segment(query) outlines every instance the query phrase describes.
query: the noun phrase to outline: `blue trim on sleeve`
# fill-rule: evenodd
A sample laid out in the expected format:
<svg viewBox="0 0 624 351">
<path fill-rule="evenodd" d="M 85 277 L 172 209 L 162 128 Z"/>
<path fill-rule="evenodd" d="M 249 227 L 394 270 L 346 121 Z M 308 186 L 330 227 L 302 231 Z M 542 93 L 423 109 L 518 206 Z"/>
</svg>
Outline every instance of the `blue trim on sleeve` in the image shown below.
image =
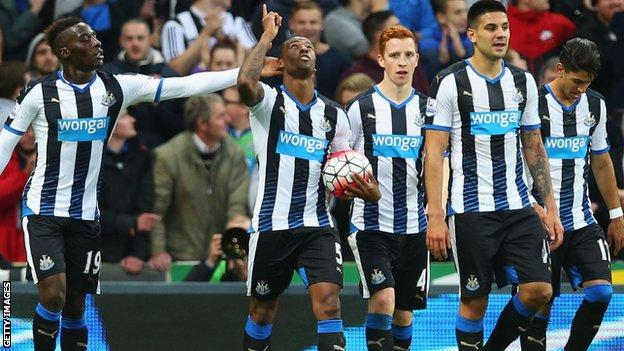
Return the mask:
<svg viewBox="0 0 624 351">
<path fill-rule="evenodd" d="M 537 124 L 533 125 L 523 125 L 521 126 L 522 130 L 528 131 L 535 130 L 541 128 L 541 124 Z"/>
<path fill-rule="evenodd" d="M 430 124 L 426 124 L 422 126 L 425 129 L 438 130 L 442 131 L 449 132 L 451 131 L 451 127 L 442 126 Z"/>
<path fill-rule="evenodd" d="M 25 132 L 22 132 L 13 128 L 6 124 L 4 125 L 4 129 L 5 129 L 10 132 L 18 136 L 21 136 L 25 134 Z"/>
<path fill-rule="evenodd" d="M 598 155 L 606 153 L 610 151 L 610 146 L 607 146 L 606 148 L 599 150 L 591 150 L 591 154 Z"/>
<path fill-rule="evenodd" d="M 154 102 L 159 102 L 160 100 L 161 95 L 162 91 L 163 81 L 164 83 L 164 78 L 160 78 L 160 80 L 157 89 L 155 97 Z"/>
</svg>

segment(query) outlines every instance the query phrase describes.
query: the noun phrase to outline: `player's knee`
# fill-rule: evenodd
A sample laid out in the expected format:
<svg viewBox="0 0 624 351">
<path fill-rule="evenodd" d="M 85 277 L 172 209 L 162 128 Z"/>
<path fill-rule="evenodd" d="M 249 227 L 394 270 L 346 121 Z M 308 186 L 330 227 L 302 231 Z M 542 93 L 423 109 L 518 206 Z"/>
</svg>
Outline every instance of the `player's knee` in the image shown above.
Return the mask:
<svg viewBox="0 0 624 351">
<path fill-rule="evenodd" d="M 394 309 L 395 301 L 393 289 L 388 288 L 379 291 L 374 294 L 371 298 L 370 304 L 370 308 L 371 312 L 376 313 L 392 314 Z"/>
<path fill-rule="evenodd" d="M 526 301 L 526 305 L 532 308 L 538 308 L 547 304 L 551 301 L 552 296 L 553 292 L 551 284 L 547 283 L 531 283 L 524 288 L 526 292 L 523 297 Z"/>
<path fill-rule="evenodd" d="M 65 291 L 58 289 L 47 289 L 41 292 L 40 296 L 41 302 L 48 310 L 53 311 L 61 311 L 65 304 L 66 298 Z"/>
<path fill-rule="evenodd" d="M 324 319 L 333 318 L 338 318 L 340 315 L 340 303 L 338 295 L 333 293 L 324 294 L 324 295 L 313 303 L 313 311 L 318 320 Z"/>
<path fill-rule="evenodd" d="M 261 325 L 268 324 L 272 323 L 275 315 L 276 307 L 276 301 L 263 301 L 263 302 L 252 300 L 252 302 L 249 309 L 249 313 L 253 321 Z"/>
<path fill-rule="evenodd" d="M 488 302 L 487 297 L 461 297 L 461 304 L 460 308 L 461 312 L 461 315 L 474 320 L 482 319 L 484 315 L 487 308 Z"/>
<path fill-rule="evenodd" d="M 599 285 L 594 285 L 587 287 L 584 291 L 585 299 L 591 302 L 599 302 L 608 304 L 610 301 L 613 294 L 613 290 L 612 285 L 608 284 L 601 284 Z"/>
</svg>

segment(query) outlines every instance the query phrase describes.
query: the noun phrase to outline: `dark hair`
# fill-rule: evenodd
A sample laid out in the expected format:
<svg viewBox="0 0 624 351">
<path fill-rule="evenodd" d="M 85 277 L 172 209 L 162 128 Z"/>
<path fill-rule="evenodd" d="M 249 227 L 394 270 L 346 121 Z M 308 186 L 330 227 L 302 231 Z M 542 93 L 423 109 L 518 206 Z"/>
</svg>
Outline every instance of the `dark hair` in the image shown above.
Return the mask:
<svg viewBox="0 0 624 351">
<path fill-rule="evenodd" d="M 432 3 L 433 9 L 435 13 L 443 13 L 445 12 L 448 1 L 449 0 L 433 0 Z"/>
<path fill-rule="evenodd" d="M 123 23 L 121 27 L 122 31 L 125 26 L 129 24 L 141 24 L 145 25 L 148 29 L 148 32 L 151 34 L 152 31 L 149 24 L 144 20 L 140 18 L 130 18 Z"/>
<path fill-rule="evenodd" d="M 215 52 L 220 49 L 229 49 L 233 51 L 234 51 L 235 55 L 237 54 L 237 47 L 235 43 L 229 39 L 223 39 L 214 44 L 210 51 L 210 62 L 212 62 L 214 55 Z"/>
<path fill-rule="evenodd" d="M 372 44 L 375 38 L 375 34 L 384 30 L 385 28 L 385 23 L 390 17 L 394 15 L 393 11 L 386 10 L 384 11 L 375 12 L 367 16 L 363 22 L 363 32 L 367 39 L 370 45 Z"/>
<path fill-rule="evenodd" d="M 593 42 L 587 39 L 581 38 L 574 38 L 567 41 L 563 46 L 559 57 L 559 61 L 567 72 L 588 72 L 592 78 L 595 78 L 599 72 L 601 67 L 600 54 L 597 45 Z"/>
<path fill-rule="evenodd" d="M 184 105 L 184 117 L 187 130 L 192 131 L 196 131 L 197 121 L 200 120 L 208 120 L 212 117 L 213 109 L 213 105 L 216 103 L 223 103 L 223 98 L 219 95 L 215 93 L 211 93 L 209 94 L 197 95 L 189 98 Z"/>
<path fill-rule="evenodd" d="M 467 18 L 469 27 L 474 28 L 476 27 L 478 19 L 483 15 L 487 13 L 497 12 L 501 12 L 506 14 L 506 9 L 502 3 L 496 0 L 481 0 L 476 2 L 469 8 Z"/>
<path fill-rule="evenodd" d="M 25 86 L 25 78 L 24 76 L 27 71 L 27 68 L 25 64 L 19 61 L 4 61 L 0 66 L 0 97 L 9 99 L 13 99 L 17 89 Z"/>
<path fill-rule="evenodd" d="M 44 31 L 45 37 L 52 49 L 54 53 L 58 55 L 58 47 L 56 41 L 57 37 L 64 31 L 69 28 L 79 23 L 83 22 L 83 20 L 77 17 L 64 17 L 58 19 L 48 26 Z"/>
</svg>

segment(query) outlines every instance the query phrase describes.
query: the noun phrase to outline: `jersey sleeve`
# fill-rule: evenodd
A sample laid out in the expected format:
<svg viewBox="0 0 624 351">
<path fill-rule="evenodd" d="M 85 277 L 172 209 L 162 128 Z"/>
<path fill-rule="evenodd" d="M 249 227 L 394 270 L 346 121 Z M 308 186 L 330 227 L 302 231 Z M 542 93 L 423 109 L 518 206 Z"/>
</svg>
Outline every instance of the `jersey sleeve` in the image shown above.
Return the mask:
<svg viewBox="0 0 624 351">
<path fill-rule="evenodd" d="M 431 97 L 429 97 L 426 105 L 425 118 L 425 123 L 424 128 L 434 130 L 438 130 L 450 132 L 452 126 L 452 122 L 454 111 L 454 107 L 457 100 L 457 94 L 455 86 L 454 74 L 450 74 L 444 77 L 435 76 L 431 89 Z"/>
<path fill-rule="evenodd" d="M 250 117 L 256 119 L 264 125 L 268 124 L 277 96 L 277 91 L 273 88 L 266 84 L 260 82 L 264 93 L 262 100 L 255 105 L 250 108 Z"/>
<path fill-rule="evenodd" d="M 606 112 L 606 106 L 605 101 L 601 99 L 600 102 L 600 114 L 599 118 L 598 123 L 591 137 L 591 154 L 600 154 L 608 152 L 610 148 L 608 141 L 606 126 L 606 121 L 607 117 Z"/>
<path fill-rule="evenodd" d="M 350 144 L 351 130 L 349 125 L 349 121 L 345 112 L 342 108 L 339 108 L 337 115 L 336 132 L 332 141 L 331 145 L 330 152 L 334 152 L 346 150 L 351 150 Z"/>
<path fill-rule="evenodd" d="M 349 121 L 351 132 L 351 136 L 349 142 L 353 150 L 363 153 L 364 151 L 364 140 L 362 124 L 361 117 L 360 105 L 358 101 L 353 102 L 347 112 L 347 116 Z"/>
<path fill-rule="evenodd" d="M 141 102 L 157 102 L 164 100 L 187 97 L 195 95 L 204 94 L 220 91 L 236 84 L 239 68 L 218 72 L 202 72 L 183 77 L 158 78 L 142 75 L 116 75 L 124 93 L 124 97 L 129 105 Z"/>
<path fill-rule="evenodd" d="M 541 128 L 541 121 L 539 117 L 538 108 L 538 92 L 536 83 L 533 77 L 530 73 L 525 73 L 527 79 L 526 84 L 526 104 L 525 109 L 522 116 L 521 125 L 523 130 L 533 130 Z"/>
<path fill-rule="evenodd" d="M 168 20 L 163 27 L 161 38 L 162 51 L 164 57 L 167 63 L 168 62 L 180 55 L 186 50 L 186 45 L 184 37 L 184 31 L 180 24 L 173 20 Z"/>
<path fill-rule="evenodd" d="M 23 91 L 9 116 L 0 133 L 0 173 L 2 173 L 9 161 L 14 149 L 21 137 L 26 131 L 39 112 L 39 108 L 42 95 L 41 84 L 34 87 Z"/>
</svg>

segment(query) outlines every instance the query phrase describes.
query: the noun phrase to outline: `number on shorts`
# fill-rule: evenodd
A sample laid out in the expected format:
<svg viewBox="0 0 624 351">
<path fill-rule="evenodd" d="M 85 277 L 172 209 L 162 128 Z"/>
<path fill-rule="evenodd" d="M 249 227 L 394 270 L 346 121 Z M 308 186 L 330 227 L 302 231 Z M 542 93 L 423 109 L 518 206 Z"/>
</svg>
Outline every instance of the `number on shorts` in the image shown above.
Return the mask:
<svg viewBox="0 0 624 351">
<path fill-rule="evenodd" d="M 89 251 L 88 253 L 87 251 L 87 257 L 84 271 L 82 272 L 85 274 L 89 274 L 89 272 L 91 268 L 91 266 L 93 266 L 92 273 L 94 275 L 98 273 L 101 267 L 101 252 L 97 251 L 95 255 L 93 257 L 93 251 Z"/>
<path fill-rule="evenodd" d="M 425 291 L 426 289 L 427 277 L 427 273 L 426 269 L 427 268 L 423 269 L 417 283 L 416 287 L 420 289 L 421 291 Z"/>
<path fill-rule="evenodd" d="M 339 243 L 335 243 L 336 251 L 336 260 L 338 265 L 342 265 L 343 264 L 343 260 L 341 252 L 341 247 Z"/>
<path fill-rule="evenodd" d="M 609 261 L 610 261 L 610 254 L 608 244 L 605 239 L 598 239 L 597 242 L 602 256 L 602 260 Z"/>
</svg>

